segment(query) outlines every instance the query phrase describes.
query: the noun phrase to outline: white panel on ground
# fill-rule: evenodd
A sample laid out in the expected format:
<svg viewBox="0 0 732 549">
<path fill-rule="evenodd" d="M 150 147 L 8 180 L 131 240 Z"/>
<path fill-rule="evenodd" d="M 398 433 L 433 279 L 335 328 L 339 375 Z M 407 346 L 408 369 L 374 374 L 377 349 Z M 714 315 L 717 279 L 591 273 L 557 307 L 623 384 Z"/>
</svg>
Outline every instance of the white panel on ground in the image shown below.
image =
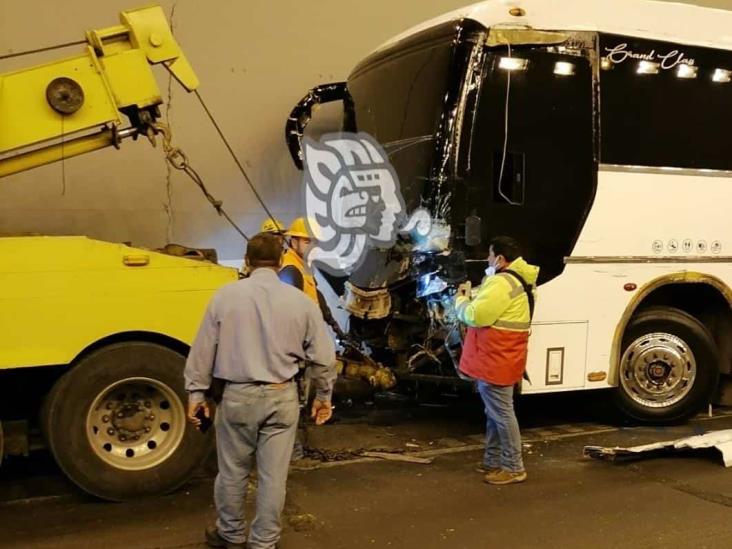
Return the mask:
<svg viewBox="0 0 732 549">
<path fill-rule="evenodd" d="M 721 430 L 670 441 L 666 441 L 625 448 L 617 447 L 584 446 L 584 456 L 600 459 L 613 459 L 620 457 L 639 456 L 643 454 L 655 455 L 659 451 L 669 451 L 710 448 L 715 448 L 721 452 L 725 467 L 732 467 L 732 430 Z"/>
</svg>

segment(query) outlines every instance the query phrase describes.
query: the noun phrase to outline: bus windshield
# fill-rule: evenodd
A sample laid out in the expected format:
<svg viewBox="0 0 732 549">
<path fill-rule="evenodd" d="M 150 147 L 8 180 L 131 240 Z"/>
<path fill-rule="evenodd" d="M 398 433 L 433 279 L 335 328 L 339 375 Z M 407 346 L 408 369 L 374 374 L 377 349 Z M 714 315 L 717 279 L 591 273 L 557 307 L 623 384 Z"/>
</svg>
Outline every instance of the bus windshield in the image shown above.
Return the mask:
<svg viewBox="0 0 732 549">
<path fill-rule="evenodd" d="M 444 99 L 451 71 L 454 51 L 454 27 L 432 29 L 427 36 L 420 36 L 418 40 L 390 49 L 382 55 L 376 54 L 357 66 L 348 80 L 348 89 L 353 99 L 358 130 L 370 134 L 382 144 L 399 176 L 402 193 L 408 210 L 419 206 L 422 193 L 429 175 L 435 144 L 435 137 L 444 109 Z"/>
</svg>

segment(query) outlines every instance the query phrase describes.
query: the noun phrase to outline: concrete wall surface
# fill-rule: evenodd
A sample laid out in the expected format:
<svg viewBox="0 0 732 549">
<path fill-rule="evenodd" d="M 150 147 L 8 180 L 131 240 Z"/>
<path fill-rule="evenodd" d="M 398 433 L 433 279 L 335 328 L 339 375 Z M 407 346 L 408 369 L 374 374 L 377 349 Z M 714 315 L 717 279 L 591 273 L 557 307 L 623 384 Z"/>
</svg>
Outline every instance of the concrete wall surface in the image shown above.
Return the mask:
<svg viewBox="0 0 732 549">
<path fill-rule="evenodd" d="M 354 64 L 385 40 L 419 22 L 465 4 L 467 0 L 369 0 L 321 0 L 306 2 L 291 0 L 165 0 L 160 2 L 174 27 L 174 33 L 202 82 L 200 90 L 270 209 L 286 222 L 301 214 L 300 174 L 292 165 L 284 141 L 284 123 L 292 107 L 314 84 L 345 79 Z M 169 241 L 192 246 L 217 248 L 221 259 L 240 259 L 245 243 L 213 210 L 191 181 L 182 174 L 168 170 L 160 150 L 153 149 L 145 140 L 124 143 L 121 150 L 103 150 L 0 180 L 0 234 L 81 234 L 112 241 L 130 241 L 140 246 L 159 247 Z M 196 101 L 158 68 L 156 73 L 168 105 L 163 116 L 171 122 L 175 142 L 185 150 L 213 194 L 224 201 L 224 205 L 246 232 L 254 233 L 265 215 Z M 67 0 L 61 3 L 38 0 L 0 0 L 0 55 L 82 39 L 84 30 L 116 25 L 119 11 L 146 4 L 141 0 Z M 0 73 L 72 55 L 81 50 L 77 47 L 0 61 Z M 336 129 L 340 114 L 336 107 L 326 107 L 313 124 L 315 132 Z M 732 9 L 732 0 L 710 0 L 694 3 Z"/>
</svg>

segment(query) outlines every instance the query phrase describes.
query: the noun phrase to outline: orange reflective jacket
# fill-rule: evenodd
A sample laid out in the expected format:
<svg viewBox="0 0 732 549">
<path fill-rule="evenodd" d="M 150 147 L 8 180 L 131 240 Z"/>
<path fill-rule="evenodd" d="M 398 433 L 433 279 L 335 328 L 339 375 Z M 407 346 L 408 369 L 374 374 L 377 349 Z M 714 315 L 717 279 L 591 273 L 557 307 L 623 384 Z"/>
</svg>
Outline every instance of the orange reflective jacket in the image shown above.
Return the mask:
<svg viewBox="0 0 732 549">
<path fill-rule="evenodd" d="M 468 326 L 460 362 L 460 371 L 473 378 L 482 380 L 495 385 L 504 386 L 512 385 L 520 381 L 526 365 L 528 342 L 531 322 L 528 299 L 523 287 L 516 278 L 507 273 L 499 273 L 494 276 L 485 279 L 474 300 L 464 296 L 456 298 L 456 308 L 459 319 Z M 510 264 L 509 268 L 517 273 L 531 286 L 535 286 L 537 280 L 539 269 L 519 258 Z"/>
</svg>

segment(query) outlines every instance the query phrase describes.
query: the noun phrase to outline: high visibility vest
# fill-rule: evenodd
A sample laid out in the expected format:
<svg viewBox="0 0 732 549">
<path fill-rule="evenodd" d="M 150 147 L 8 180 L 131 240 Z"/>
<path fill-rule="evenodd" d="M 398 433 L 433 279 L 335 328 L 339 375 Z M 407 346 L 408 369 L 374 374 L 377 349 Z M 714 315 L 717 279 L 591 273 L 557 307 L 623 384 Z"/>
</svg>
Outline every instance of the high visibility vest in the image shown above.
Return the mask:
<svg viewBox="0 0 732 549">
<path fill-rule="evenodd" d="M 295 267 L 301 274 L 303 279 L 303 292 L 315 302 L 316 306 L 318 303 L 317 288 L 314 276 L 309 270 L 305 264 L 303 259 L 296 253 L 292 249 L 288 248 L 283 255 L 282 268 L 289 266 Z"/>
<path fill-rule="evenodd" d="M 460 319 L 468 325 L 459 366 L 461 372 L 475 379 L 482 380 L 495 385 L 504 386 L 512 385 L 520 381 L 526 366 L 531 320 L 529 301 L 522 285 L 509 273 L 499 273 L 483 282 L 476 297 L 472 302 L 466 297 L 459 297 L 456 301 L 456 311 Z M 529 284 L 535 285 L 539 269 L 519 258 L 509 266 L 512 270 L 516 268 Z"/>
</svg>

